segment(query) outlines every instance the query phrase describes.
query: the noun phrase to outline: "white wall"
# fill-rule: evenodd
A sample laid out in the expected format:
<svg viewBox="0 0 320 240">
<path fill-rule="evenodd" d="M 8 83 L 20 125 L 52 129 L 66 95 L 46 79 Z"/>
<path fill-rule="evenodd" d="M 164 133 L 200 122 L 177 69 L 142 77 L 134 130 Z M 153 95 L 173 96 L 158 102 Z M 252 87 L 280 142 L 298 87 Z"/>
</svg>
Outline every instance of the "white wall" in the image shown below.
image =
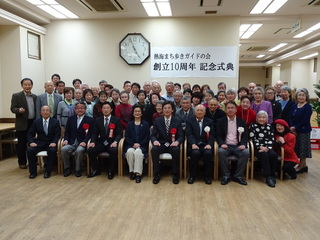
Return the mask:
<svg viewBox="0 0 320 240">
<path fill-rule="evenodd" d="M 98 20 L 55 21 L 46 26 L 47 30 L 46 41 L 46 79 L 49 80 L 53 73 L 59 73 L 68 86 L 74 78 L 79 78 L 90 85 L 96 85 L 101 79 L 105 79 L 116 87 L 122 89 L 122 84 L 126 80 L 143 84 L 144 81 L 151 80 L 150 73 L 150 58 L 141 66 L 128 66 L 119 56 L 119 43 L 127 33 L 136 32 L 142 33 L 147 40 L 155 47 L 164 46 L 238 46 L 239 42 L 238 34 L 239 24 L 239 18 L 235 17 L 222 18 L 214 17 L 212 18 L 176 18 L 134 19 Z M 162 78 L 158 79 L 163 87 L 166 81 L 170 81 L 182 83 L 187 82 L 193 84 L 197 83 L 201 85 L 205 83 L 210 85 L 215 91 L 218 82 L 222 81 L 226 82 L 228 86 L 238 87 L 238 79 L 214 78 Z"/>
</svg>

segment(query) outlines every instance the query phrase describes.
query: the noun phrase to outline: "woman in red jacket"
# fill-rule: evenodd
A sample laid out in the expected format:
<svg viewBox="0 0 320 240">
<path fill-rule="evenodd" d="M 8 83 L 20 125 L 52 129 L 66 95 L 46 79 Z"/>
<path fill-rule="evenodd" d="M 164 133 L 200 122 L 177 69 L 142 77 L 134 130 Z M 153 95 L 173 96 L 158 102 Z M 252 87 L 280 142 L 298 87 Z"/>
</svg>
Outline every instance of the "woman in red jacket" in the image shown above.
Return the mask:
<svg viewBox="0 0 320 240">
<path fill-rule="evenodd" d="M 292 179 L 296 179 L 297 177 L 296 171 L 294 167 L 298 164 L 299 164 L 299 160 L 294 150 L 295 150 L 296 138 L 290 131 L 288 123 L 284 120 L 282 119 L 278 119 L 274 121 L 275 127 L 275 149 L 278 154 L 280 153 L 280 147 L 282 146 L 284 149 L 284 162 L 283 171 L 288 174 L 291 178 Z"/>
</svg>

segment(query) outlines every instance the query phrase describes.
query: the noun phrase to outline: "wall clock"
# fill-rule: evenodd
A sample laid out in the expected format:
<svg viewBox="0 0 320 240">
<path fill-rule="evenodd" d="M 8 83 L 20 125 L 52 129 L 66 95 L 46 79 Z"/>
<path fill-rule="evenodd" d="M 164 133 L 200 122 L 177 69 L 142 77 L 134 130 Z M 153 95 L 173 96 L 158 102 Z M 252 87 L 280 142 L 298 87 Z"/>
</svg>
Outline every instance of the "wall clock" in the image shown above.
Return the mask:
<svg viewBox="0 0 320 240">
<path fill-rule="evenodd" d="M 150 54 L 150 42 L 140 33 L 129 33 L 120 41 L 119 46 L 119 52 L 120 56 L 127 64 L 132 65 L 141 65 L 145 60 L 149 58 Z"/>
</svg>

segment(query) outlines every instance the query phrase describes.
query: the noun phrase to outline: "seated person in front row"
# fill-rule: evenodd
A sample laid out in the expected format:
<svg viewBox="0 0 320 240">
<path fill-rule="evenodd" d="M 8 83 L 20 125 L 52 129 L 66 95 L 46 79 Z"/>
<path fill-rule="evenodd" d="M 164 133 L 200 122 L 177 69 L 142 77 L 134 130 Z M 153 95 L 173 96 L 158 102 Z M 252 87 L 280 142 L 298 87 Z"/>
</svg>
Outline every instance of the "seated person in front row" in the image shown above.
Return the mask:
<svg viewBox="0 0 320 240">
<path fill-rule="evenodd" d="M 195 116 L 189 119 L 187 123 L 186 131 L 186 135 L 188 142 L 188 151 L 191 157 L 189 167 L 190 170 L 188 182 L 189 184 L 193 184 L 195 180 L 197 173 L 198 166 L 198 162 L 202 156 L 204 163 L 204 180 L 206 184 L 212 184 L 211 175 L 213 168 L 213 150 L 212 148 L 214 140 L 214 130 L 213 121 L 205 116 L 206 111 L 205 106 L 201 105 L 195 106 Z"/>
<path fill-rule="evenodd" d="M 172 168 L 173 184 L 179 184 L 178 170 L 180 155 L 180 145 L 184 139 L 183 138 L 183 133 L 182 129 L 181 122 L 178 118 L 173 116 L 174 112 L 174 106 L 173 102 L 169 101 L 165 101 L 163 104 L 163 116 L 156 119 L 153 125 L 153 129 L 151 134 L 152 150 L 151 149 L 152 157 L 154 174 L 153 183 L 157 185 L 160 181 L 160 174 L 159 155 L 163 153 L 170 153 L 172 156 Z"/>
<path fill-rule="evenodd" d="M 107 102 L 102 105 L 102 111 L 103 115 L 95 120 L 91 141 L 89 145 L 88 153 L 91 165 L 93 171 L 88 175 L 88 178 L 94 177 L 101 174 L 101 172 L 97 157 L 100 153 L 104 152 L 108 152 L 110 154 L 109 161 L 108 179 L 114 179 L 114 172 L 117 164 L 118 158 L 118 143 L 122 136 L 122 129 L 120 119 L 110 114 L 114 111 L 110 102 Z"/>
<path fill-rule="evenodd" d="M 234 175 L 234 181 L 235 181 L 242 185 L 247 185 L 247 182 L 243 178 L 244 171 L 248 160 L 249 154 L 249 150 L 245 147 L 247 147 L 248 138 L 248 134 L 245 121 L 237 116 L 236 118 L 237 105 L 233 101 L 226 103 L 226 116 L 222 118 L 218 119 L 216 127 L 216 137 L 219 147 L 219 163 L 222 170 L 223 176 L 221 182 L 222 185 L 227 185 L 231 178 L 230 173 L 228 166 L 228 161 L 227 157 L 232 154 L 238 157 L 237 168 Z"/>
<path fill-rule="evenodd" d="M 94 124 L 94 119 L 90 117 L 85 115 L 86 111 L 86 104 L 82 102 L 77 102 L 75 105 L 75 111 L 76 115 L 74 115 L 68 118 L 65 131 L 63 146 L 61 150 L 61 154 L 64 165 L 64 177 L 68 177 L 71 173 L 70 166 L 70 155 L 75 151 L 75 161 L 76 165 L 75 170 L 76 170 L 75 174 L 76 178 L 81 176 L 81 164 L 84 158 L 84 155 L 87 148 L 87 142 L 91 137 L 92 131 Z"/>
<path fill-rule="evenodd" d="M 40 113 L 41 117 L 35 120 L 32 125 L 28 132 L 27 138 L 29 146 L 27 150 L 27 154 L 29 162 L 29 170 L 30 174 L 29 177 L 31 180 L 37 176 L 37 159 L 36 155 L 42 151 L 47 151 L 48 157 L 45 165 L 45 169 L 44 178 L 49 178 L 54 164 L 57 158 L 57 144 L 60 137 L 61 132 L 60 125 L 58 120 L 50 117 L 52 112 L 49 106 L 45 105 L 41 107 Z"/>
</svg>

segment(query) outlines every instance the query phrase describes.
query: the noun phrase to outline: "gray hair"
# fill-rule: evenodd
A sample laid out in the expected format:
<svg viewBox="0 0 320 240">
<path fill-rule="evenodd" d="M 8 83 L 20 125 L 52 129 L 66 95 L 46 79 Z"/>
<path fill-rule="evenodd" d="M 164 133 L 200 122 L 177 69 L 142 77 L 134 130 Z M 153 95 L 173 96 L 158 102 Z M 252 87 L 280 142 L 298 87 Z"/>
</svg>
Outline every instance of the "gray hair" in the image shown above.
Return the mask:
<svg viewBox="0 0 320 240">
<path fill-rule="evenodd" d="M 281 90 L 287 91 L 290 95 L 291 93 L 291 88 L 285 85 L 285 86 L 280 87 L 280 91 Z"/>
<path fill-rule="evenodd" d="M 186 96 L 183 96 L 181 100 L 181 102 L 184 100 L 189 100 L 187 101 L 191 102 L 191 98 Z"/>
<path fill-rule="evenodd" d="M 302 89 L 298 89 L 296 92 L 295 96 L 296 100 L 298 95 L 301 91 L 302 92 L 306 95 L 306 101 L 309 101 L 310 98 L 308 90 L 305 88 L 300 88 Z"/>
<path fill-rule="evenodd" d="M 253 94 L 257 91 L 261 91 L 263 96 L 265 93 L 263 88 L 259 86 L 255 87 L 253 90 Z"/>
<path fill-rule="evenodd" d="M 258 116 L 263 115 L 265 115 L 268 120 L 268 113 L 266 111 L 262 110 L 261 110 L 256 114 L 256 118 L 258 118 Z"/>
<path fill-rule="evenodd" d="M 232 88 L 228 89 L 226 93 L 228 94 L 229 93 L 235 93 L 233 94 L 237 95 L 237 92 L 235 88 Z"/>
</svg>

